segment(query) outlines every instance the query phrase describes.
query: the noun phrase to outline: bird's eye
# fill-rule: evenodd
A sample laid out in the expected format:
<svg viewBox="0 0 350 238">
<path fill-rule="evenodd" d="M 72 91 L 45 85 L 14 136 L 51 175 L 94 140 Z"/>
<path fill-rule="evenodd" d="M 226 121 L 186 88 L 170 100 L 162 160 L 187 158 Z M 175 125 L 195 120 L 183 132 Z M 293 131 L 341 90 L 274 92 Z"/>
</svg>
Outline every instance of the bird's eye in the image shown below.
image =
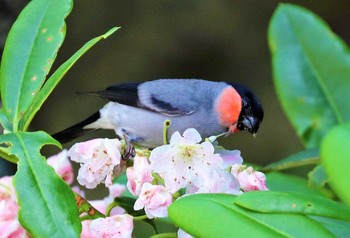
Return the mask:
<svg viewBox="0 0 350 238">
<path fill-rule="evenodd" d="M 245 101 L 243 101 L 243 108 L 248 108 L 248 103 Z"/>
<path fill-rule="evenodd" d="M 237 127 L 237 129 L 242 130 L 246 129 L 245 128 L 242 122 L 238 122 Z"/>
</svg>

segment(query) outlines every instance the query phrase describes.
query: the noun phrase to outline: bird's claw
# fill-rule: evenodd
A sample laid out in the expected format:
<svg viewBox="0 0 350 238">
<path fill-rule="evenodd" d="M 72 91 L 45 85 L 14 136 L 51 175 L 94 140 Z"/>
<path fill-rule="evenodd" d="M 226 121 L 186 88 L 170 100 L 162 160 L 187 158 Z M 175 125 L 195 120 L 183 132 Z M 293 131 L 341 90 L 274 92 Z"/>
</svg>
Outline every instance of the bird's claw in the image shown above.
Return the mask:
<svg viewBox="0 0 350 238">
<path fill-rule="evenodd" d="M 125 148 L 121 158 L 125 161 L 129 159 L 130 158 L 131 158 L 135 157 L 136 153 L 135 147 L 131 144 L 126 135 L 124 135 L 124 139 L 126 144 L 126 148 Z"/>
</svg>

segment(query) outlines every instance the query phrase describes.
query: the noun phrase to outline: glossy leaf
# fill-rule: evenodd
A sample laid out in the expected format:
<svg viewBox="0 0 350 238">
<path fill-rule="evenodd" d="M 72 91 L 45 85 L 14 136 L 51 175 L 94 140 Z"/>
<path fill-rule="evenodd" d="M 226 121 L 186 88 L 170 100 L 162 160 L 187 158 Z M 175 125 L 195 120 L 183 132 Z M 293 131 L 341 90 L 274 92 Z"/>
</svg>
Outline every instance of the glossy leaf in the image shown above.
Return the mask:
<svg viewBox="0 0 350 238">
<path fill-rule="evenodd" d="M 234 234 L 235 237 L 334 237 L 333 234 L 317 222 L 305 216 L 294 214 L 267 214 L 255 212 L 239 207 L 234 204 L 236 197 L 228 194 L 197 194 L 184 197 L 173 203 L 169 208 L 169 215 L 176 225 L 187 232 L 196 237 L 230 237 Z"/>
<path fill-rule="evenodd" d="M 16 156 L 12 155 L 9 154 L 9 148 L 5 146 L 0 146 L 0 158 L 3 159 L 4 159 L 12 163 L 16 163 L 18 162 L 18 158 Z"/>
<path fill-rule="evenodd" d="M 307 148 L 319 147 L 322 139 L 330 128 L 335 125 L 350 120 L 350 93 L 349 95 L 350 82 L 349 78 L 350 72 L 350 60 L 349 49 L 341 39 L 335 35 L 323 20 L 311 12 L 303 8 L 289 4 L 281 4 L 275 12 L 270 23 L 268 35 L 273 64 L 273 77 L 277 93 L 284 110 L 299 136 Z"/>
<path fill-rule="evenodd" d="M 312 187 L 325 187 L 328 180 L 327 175 L 326 175 L 322 164 L 321 164 L 317 166 L 312 170 L 308 173 L 308 178 L 309 186 Z"/>
<path fill-rule="evenodd" d="M 314 149 L 307 149 L 287 157 L 287 158 L 281 160 L 276 162 L 274 162 L 266 166 L 261 170 L 265 171 L 268 171 L 281 170 L 293 168 L 303 166 L 316 164 L 320 162 L 319 155 L 319 149 L 312 148 Z"/>
<path fill-rule="evenodd" d="M 348 123 L 343 125 L 337 126 L 331 130 L 324 140 L 322 144 L 321 151 L 321 159 L 326 173 L 328 177 L 328 182 L 339 197 L 350 206 L 350 192 L 349 188 L 350 174 L 350 123 Z"/>
<path fill-rule="evenodd" d="M 134 204 L 136 200 L 135 198 L 127 197 L 118 197 L 114 199 L 115 204 L 122 208 L 129 214 L 133 216 L 141 216 L 145 215 L 145 214 L 144 210 L 139 210 L 135 211 L 134 208 Z"/>
<path fill-rule="evenodd" d="M 329 198 L 333 197 L 333 193 L 327 189 L 322 187 L 310 187 L 308 181 L 302 177 L 283 173 L 276 172 L 266 173 L 267 180 L 266 178 L 267 186 L 271 191 L 288 192 L 292 192 L 303 193 L 313 195 L 325 196 Z"/>
<path fill-rule="evenodd" d="M 17 131 L 20 119 L 25 115 L 34 97 L 38 92 L 42 85 L 47 75 L 56 56 L 58 49 L 61 45 L 65 36 L 65 24 L 64 19 L 69 13 L 72 7 L 72 0 L 32 0 L 21 13 L 12 27 L 8 35 L 2 57 L 1 69 L 0 70 L 1 94 L 3 106 L 8 119 L 13 125 L 13 131 Z"/>
<path fill-rule="evenodd" d="M 18 170 L 14 178 L 14 186 L 16 190 L 19 207 L 19 219 L 22 225 L 30 232 L 33 237 L 79 237 L 81 230 L 81 225 L 73 192 L 70 188 L 54 171 L 46 162 L 45 158 L 40 153 L 41 147 L 46 144 L 51 144 L 59 146 L 59 143 L 44 132 L 19 132 L 15 133 L 11 133 L 0 136 L 0 143 L 6 143 L 10 144 L 11 149 L 10 153 L 14 155 L 19 159 L 18 166 Z"/>
<path fill-rule="evenodd" d="M 315 220 L 321 224 L 327 229 L 333 233 L 337 237 L 348 237 L 350 233 L 350 222 L 334 219 L 330 218 L 315 216 L 308 216 L 311 218 Z"/>
<path fill-rule="evenodd" d="M 291 213 L 307 215 L 313 215 L 325 217 L 334 218 L 342 220 L 350 221 L 350 208 L 343 204 L 338 203 L 332 200 L 328 199 L 318 196 L 313 196 L 304 194 L 290 193 L 277 192 L 269 191 L 252 191 L 241 195 L 235 199 L 235 204 L 254 211 L 265 213 Z"/>
<path fill-rule="evenodd" d="M 72 66 L 76 63 L 78 59 L 82 56 L 92 47 L 101 40 L 105 39 L 115 32 L 120 28 L 114 27 L 106 33 L 100 36 L 96 37 L 92 39 L 88 42 L 72 56 L 56 70 L 43 86 L 43 87 L 38 94 L 34 99 L 32 104 L 28 111 L 25 115 L 23 120 L 23 124 L 24 124 L 23 128 L 25 131 L 28 127 L 31 121 L 37 112 L 41 107 L 50 94 L 64 76 Z"/>
</svg>

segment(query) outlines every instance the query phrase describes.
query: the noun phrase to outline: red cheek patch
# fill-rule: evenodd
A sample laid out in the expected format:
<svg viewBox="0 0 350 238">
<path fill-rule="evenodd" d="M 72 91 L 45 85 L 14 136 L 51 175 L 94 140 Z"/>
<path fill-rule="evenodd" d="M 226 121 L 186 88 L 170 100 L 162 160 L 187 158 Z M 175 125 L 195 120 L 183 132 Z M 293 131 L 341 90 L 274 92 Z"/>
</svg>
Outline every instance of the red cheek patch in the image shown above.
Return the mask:
<svg viewBox="0 0 350 238">
<path fill-rule="evenodd" d="M 220 123 L 224 126 L 229 126 L 237 122 L 240 114 L 242 105 L 242 101 L 241 97 L 238 93 L 233 87 L 230 86 L 225 89 L 219 97 L 217 103 L 217 110 L 219 118 Z"/>
</svg>

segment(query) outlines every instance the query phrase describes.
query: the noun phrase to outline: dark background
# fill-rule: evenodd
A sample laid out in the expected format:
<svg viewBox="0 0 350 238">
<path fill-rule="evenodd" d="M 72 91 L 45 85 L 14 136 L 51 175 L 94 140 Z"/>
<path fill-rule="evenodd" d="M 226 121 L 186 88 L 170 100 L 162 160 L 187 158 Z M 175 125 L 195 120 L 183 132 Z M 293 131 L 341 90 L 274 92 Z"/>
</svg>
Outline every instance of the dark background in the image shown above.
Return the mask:
<svg viewBox="0 0 350 238">
<path fill-rule="evenodd" d="M 136 82 L 162 78 L 199 78 L 217 81 L 232 81 L 241 83 L 251 88 L 261 98 L 265 111 L 265 118 L 256 139 L 246 132 L 239 133 L 222 140 L 222 144 L 229 149 L 240 149 L 245 161 L 263 164 L 278 160 L 303 148 L 282 111 L 274 90 L 271 69 L 271 61 L 267 39 L 267 31 L 270 18 L 280 1 L 267 0 L 229 1 L 192 1 L 188 0 L 166 1 L 76 0 L 71 14 L 67 19 L 67 35 L 53 68 L 54 69 L 81 47 L 88 40 L 105 32 L 115 26 L 122 26 L 120 30 L 90 50 L 67 74 L 38 114 L 32 125 L 31 130 L 43 130 L 53 133 L 63 129 L 83 119 L 93 113 L 106 102 L 96 97 L 78 95 L 74 92 L 100 90 L 112 84 L 124 82 Z M 350 1 L 288 1 L 305 7 L 322 17 L 346 42 L 350 42 Z M 0 44 L 3 44 L 8 29 L 18 13 L 28 1 L 14 0 L 0 0 Z M 99 136 L 113 136 L 113 132 L 99 132 L 83 139 Z"/>
</svg>

